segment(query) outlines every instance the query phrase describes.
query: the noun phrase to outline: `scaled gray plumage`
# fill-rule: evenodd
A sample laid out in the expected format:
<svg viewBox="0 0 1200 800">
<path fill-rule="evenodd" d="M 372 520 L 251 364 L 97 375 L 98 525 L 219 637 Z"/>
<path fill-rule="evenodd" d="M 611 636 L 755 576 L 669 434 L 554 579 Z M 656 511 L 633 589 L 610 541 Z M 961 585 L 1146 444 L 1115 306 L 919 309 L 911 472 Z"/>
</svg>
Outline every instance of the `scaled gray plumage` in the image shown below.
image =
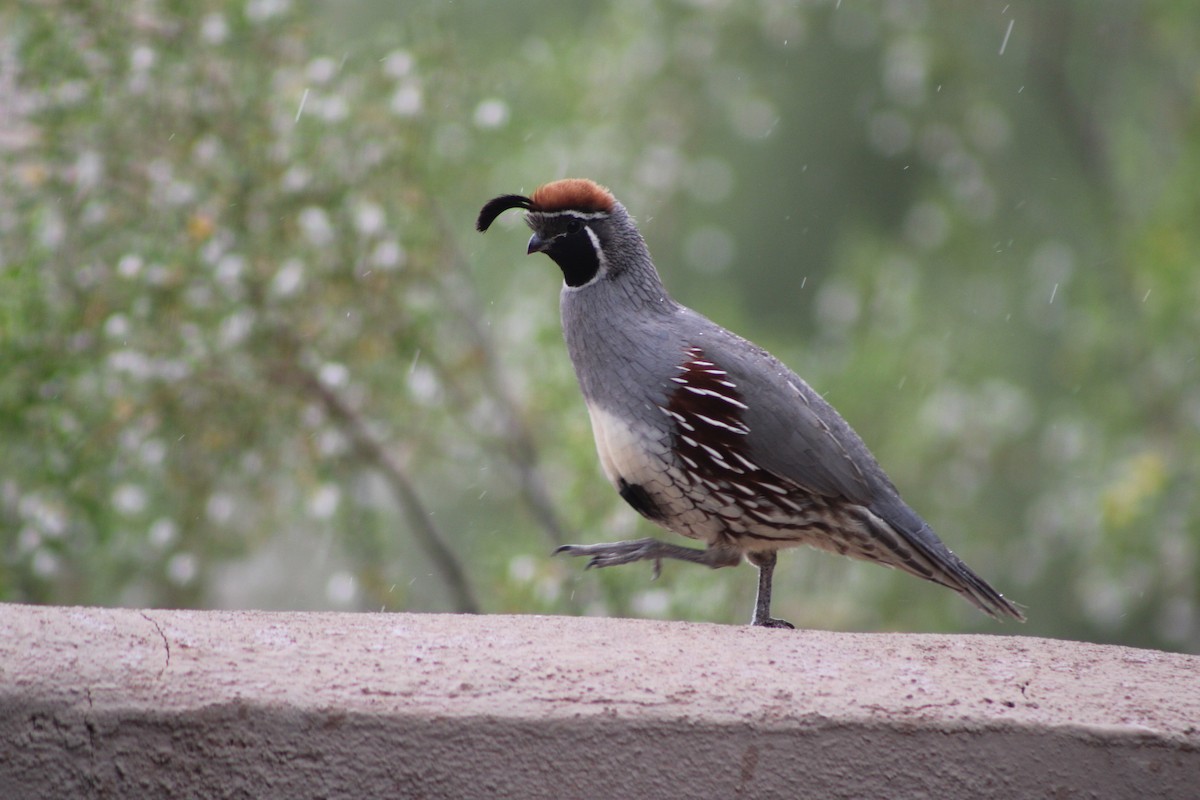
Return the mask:
<svg viewBox="0 0 1200 800">
<path fill-rule="evenodd" d="M 623 206 L 604 188 L 583 179 L 547 183 L 531 196 L 505 195 L 485 205 L 476 227 L 484 231 L 506 208 L 524 208 L 533 232 L 527 252 L 546 252 L 563 270 L 561 313 L 566 342 L 589 412 L 604 474 L 637 511 L 663 527 L 706 544 L 705 551 L 651 540 L 560 547 L 560 552 L 590 557 L 589 566 L 608 566 L 640 560 L 680 559 L 713 567 L 732 566 L 746 558 L 759 568 L 760 580 L 753 625 L 792 627 L 768 614 L 776 550 L 803 544 L 892 566 L 951 588 L 991 616 L 1024 619 L 1019 610 L 958 559 L 904 501 L 860 438 L 825 400 L 771 354 L 669 298 L 643 240 Z"/>
</svg>

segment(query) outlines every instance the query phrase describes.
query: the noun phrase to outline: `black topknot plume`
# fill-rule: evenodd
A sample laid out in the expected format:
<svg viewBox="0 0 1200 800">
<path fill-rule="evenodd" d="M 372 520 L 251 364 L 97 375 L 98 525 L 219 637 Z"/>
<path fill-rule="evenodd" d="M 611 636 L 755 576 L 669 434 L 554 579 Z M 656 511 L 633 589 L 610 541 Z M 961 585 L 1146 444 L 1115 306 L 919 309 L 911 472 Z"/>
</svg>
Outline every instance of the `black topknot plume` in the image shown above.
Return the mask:
<svg viewBox="0 0 1200 800">
<path fill-rule="evenodd" d="M 519 195 L 511 194 L 496 197 L 485 204 L 478 217 L 476 224 L 477 231 L 485 232 L 499 215 L 507 210 L 515 208 L 529 209 L 533 208 L 533 202 L 530 198 Z"/>
</svg>

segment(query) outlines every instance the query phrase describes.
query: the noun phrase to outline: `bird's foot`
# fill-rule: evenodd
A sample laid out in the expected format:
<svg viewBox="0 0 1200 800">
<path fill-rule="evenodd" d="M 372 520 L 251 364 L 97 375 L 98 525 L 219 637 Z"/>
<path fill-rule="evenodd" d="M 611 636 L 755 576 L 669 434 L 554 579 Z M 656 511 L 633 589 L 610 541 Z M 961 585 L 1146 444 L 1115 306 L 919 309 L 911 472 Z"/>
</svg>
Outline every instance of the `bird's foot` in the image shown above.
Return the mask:
<svg viewBox="0 0 1200 800">
<path fill-rule="evenodd" d="M 778 555 L 773 551 L 750 553 L 747 559 L 759 569 L 759 583 L 754 614 L 752 620 L 752 626 L 772 628 L 794 629 L 794 625 L 784 620 L 771 617 L 770 612 L 772 579 Z"/>
<path fill-rule="evenodd" d="M 562 545 L 554 551 L 554 555 L 563 554 L 579 557 L 589 557 L 586 568 L 600 568 L 630 563 L 642 560 L 654 560 L 654 577 L 657 578 L 661 571 L 661 553 L 662 543 L 648 538 L 646 539 L 588 545 Z"/>
<path fill-rule="evenodd" d="M 600 568 L 630 563 L 643 560 L 654 561 L 653 578 L 658 578 L 661 573 L 663 559 L 672 559 L 705 565 L 713 568 L 735 565 L 741 557 L 718 548 L 699 550 L 661 542 L 652 538 L 588 545 L 564 545 L 557 548 L 553 553 L 589 557 L 586 568 Z"/>
</svg>

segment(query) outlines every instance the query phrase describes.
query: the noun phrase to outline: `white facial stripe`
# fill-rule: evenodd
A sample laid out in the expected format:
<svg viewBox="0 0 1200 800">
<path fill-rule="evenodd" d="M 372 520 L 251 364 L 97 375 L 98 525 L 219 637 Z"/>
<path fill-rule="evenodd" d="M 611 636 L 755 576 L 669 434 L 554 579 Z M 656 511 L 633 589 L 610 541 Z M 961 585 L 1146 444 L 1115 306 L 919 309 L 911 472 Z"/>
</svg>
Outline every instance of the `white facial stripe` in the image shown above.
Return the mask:
<svg viewBox="0 0 1200 800">
<path fill-rule="evenodd" d="M 572 286 L 564 285 L 564 291 L 572 291 L 585 288 L 597 282 L 607 272 L 607 261 L 598 236 L 589 226 L 585 225 L 584 229 L 592 243 L 598 262 L 598 267 L 594 276 L 586 283 L 579 286 Z"/>
<path fill-rule="evenodd" d="M 584 212 L 568 209 L 559 211 L 530 211 L 543 217 L 548 218 L 567 216 L 578 218 L 582 220 L 591 220 L 607 218 L 610 215 L 606 212 Z"/>
<path fill-rule="evenodd" d="M 590 226 L 584 226 L 584 229 L 588 235 L 592 243 L 602 269 L 606 266 L 606 259 L 597 234 L 592 229 Z"/>
</svg>

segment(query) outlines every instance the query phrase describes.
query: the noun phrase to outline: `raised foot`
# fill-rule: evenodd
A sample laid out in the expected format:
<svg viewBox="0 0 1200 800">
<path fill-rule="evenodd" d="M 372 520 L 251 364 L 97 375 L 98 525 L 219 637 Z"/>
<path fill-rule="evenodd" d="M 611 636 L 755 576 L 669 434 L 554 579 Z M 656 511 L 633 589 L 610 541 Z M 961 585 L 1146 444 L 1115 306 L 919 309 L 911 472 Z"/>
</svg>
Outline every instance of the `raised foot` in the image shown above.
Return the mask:
<svg viewBox="0 0 1200 800">
<path fill-rule="evenodd" d="M 794 625 L 784 620 L 770 617 L 760 619 L 755 619 L 752 623 L 753 626 L 770 628 L 795 629 Z"/>
<path fill-rule="evenodd" d="M 727 566 L 737 563 L 738 558 L 718 549 L 699 550 L 661 542 L 651 538 L 636 540 L 588 545 L 564 545 L 557 548 L 553 553 L 589 557 L 587 568 L 600 568 L 630 563 L 642 560 L 654 561 L 654 578 L 660 576 L 662 559 L 675 559 L 714 567 Z"/>
<path fill-rule="evenodd" d="M 609 543 L 603 543 L 592 545 L 564 545 L 555 549 L 554 555 L 564 554 L 579 557 L 590 557 L 585 568 L 600 568 L 636 562 L 640 560 L 654 560 L 653 574 L 656 579 L 661 572 L 661 556 L 658 552 L 662 544 L 653 538 Z"/>
</svg>

